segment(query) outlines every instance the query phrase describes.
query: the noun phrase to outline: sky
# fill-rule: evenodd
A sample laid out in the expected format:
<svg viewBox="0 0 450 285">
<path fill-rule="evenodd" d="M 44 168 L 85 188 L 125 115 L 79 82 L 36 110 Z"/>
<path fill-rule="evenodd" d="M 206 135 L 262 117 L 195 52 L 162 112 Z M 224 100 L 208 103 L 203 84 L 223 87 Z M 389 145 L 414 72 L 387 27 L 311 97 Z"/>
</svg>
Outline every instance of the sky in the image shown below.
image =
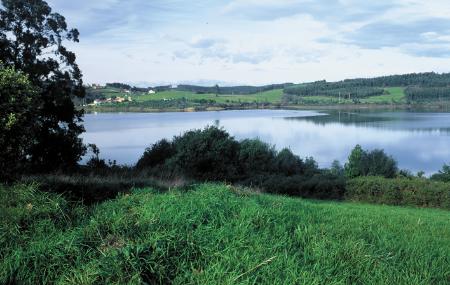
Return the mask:
<svg viewBox="0 0 450 285">
<path fill-rule="evenodd" d="M 244 84 L 255 85 L 290 82 L 296 83 L 323 80 L 333 81 L 343 79 L 418 72 L 450 72 L 450 5 L 448 0 L 392 0 L 388 1 L 334 0 L 202 0 L 195 1 L 169 0 L 79 0 L 75 1 L 59 0 L 47 0 L 53 10 L 65 16 L 69 26 L 80 29 L 80 43 L 67 44 L 77 55 L 77 60 L 83 72 L 85 83 L 123 82 L 141 86 L 187 83 L 206 85 L 220 84 L 225 85 Z"/>
</svg>

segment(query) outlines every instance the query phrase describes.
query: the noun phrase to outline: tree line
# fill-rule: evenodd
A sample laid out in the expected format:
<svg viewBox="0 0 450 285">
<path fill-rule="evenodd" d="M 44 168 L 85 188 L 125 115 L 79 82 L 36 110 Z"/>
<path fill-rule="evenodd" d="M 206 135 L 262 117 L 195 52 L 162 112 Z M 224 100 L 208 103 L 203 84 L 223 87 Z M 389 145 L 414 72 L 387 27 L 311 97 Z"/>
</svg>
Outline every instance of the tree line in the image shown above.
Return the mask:
<svg viewBox="0 0 450 285">
<path fill-rule="evenodd" d="M 413 102 L 420 102 L 431 101 L 450 100 L 450 87 L 409 87 L 405 89 L 406 100 Z"/>
<path fill-rule="evenodd" d="M 400 75 L 395 75 L 372 78 L 347 79 L 342 81 L 334 82 L 320 81 L 289 86 L 284 89 L 284 93 L 288 95 L 287 98 L 290 101 L 296 100 L 295 96 L 317 96 L 319 95 L 352 99 L 363 98 L 371 96 L 383 95 L 385 87 L 406 87 L 406 93 L 407 99 L 411 101 L 432 100 L 437 100 L 440 98 L 448 98 L 450 87 L 450 73 L 445 73 L 441 74 L 432 72 L 426 73 L 416 73 Z"/>
<path fill-rule="evenodd" d="M 285 83 L 281 84 L 275 84 L 260 86 L 237 86 L 221 87 L 217 85 L 208 87 L 204 86 L 188 85 L 178 85 L 177 90 L 181 91 L 185 91 L 192 92 L 200 94 L 228 94 L 245 95 L 254 94 L 267 91 L 278 89 L 282 89 L 288 86 L 293 85 L 292 83 Z"/>
</svg>

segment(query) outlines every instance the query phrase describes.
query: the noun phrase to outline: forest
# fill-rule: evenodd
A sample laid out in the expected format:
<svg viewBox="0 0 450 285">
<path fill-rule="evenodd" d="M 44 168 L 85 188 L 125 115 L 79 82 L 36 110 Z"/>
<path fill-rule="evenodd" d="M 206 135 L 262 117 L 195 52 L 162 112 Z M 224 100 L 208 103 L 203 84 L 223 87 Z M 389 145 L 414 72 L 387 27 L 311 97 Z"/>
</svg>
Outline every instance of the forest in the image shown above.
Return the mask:
<svg viewBox="0 0 450 285">
<path fill-rule="evenodd" d="M 406 97 L 409 102 L 419 102 L 440 100 L 444 98 L 448 98 L 448 94 L 450 91 L 450 73 L 446 73 L 440 74 L 431 72 L 429 73 L 418 73 L 399 75 L 385 76 L 373 78 L 347 79 L 342 81 L 334 82 L 320 81 L 289 86 L 284 89 L 284 93 L 291 96 L 287 96 L 288 101 L 292 101 L 296 99 L 295 95 L 301 97 L 306 96 L 329 96 L 337 98 L 359 99 L 374 96 L 384 95 L 386 87 L 406 87 L 405 91 Z"/>
</svg>

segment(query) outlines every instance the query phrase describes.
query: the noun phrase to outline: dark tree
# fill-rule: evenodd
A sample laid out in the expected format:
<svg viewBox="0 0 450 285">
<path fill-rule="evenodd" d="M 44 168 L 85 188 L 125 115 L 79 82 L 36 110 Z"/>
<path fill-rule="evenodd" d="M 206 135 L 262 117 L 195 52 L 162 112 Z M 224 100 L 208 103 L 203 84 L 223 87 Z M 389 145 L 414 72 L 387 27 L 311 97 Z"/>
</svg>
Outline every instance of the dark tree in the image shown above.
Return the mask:
<svg viewBox="0 0 450 285">
<path fill-rule="evenodd" d="M 75 166 L 85 151 L 85 148 L 79 136 L 84 130 L 81 124 L 83 112 L 75 109 L 72 99 L 76 97 L 83 98 L 85 91 L 82 84 L 82 74 L 76 62 L 76 56 L 62 45 L 65 40 L 78 42 L 79 32 L 75 29 L 68 29 L 65 18 L 57 13 L 53 13 L 47 2 L 40 0 L 2 0 L 2 6 L 0 10 L 0 58 L 6 66 L 11 66 L 27 75 L 31 83 L 37 90 L 36 98 L 39 104 L 34 127 L 35 133 L 34 143 L 29 151 L 29 159 L 34 168 L 43 171 Z"/>
<path fill-rule="evenodd" d="M 36 106 L 34 98 L 35 93 L 26 75 L 17 72 L 12 68 L 6 68 L 0 63 L 0 170 L 0 181 L 12 180 L 23 171 L 23 167 L 25 164 L 27 151 L 32 141 L 33 135 L 33 125 L 35 120 Z"/>
</svg>

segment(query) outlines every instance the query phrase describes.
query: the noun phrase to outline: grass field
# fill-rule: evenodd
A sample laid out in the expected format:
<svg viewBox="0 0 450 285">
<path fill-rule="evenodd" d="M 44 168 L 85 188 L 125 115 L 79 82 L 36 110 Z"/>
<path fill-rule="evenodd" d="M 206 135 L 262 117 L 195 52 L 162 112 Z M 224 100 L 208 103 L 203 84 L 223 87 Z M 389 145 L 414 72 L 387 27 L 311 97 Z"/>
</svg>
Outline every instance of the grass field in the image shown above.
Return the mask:
<svg viewBox="0 0 450 285">
<path fill-rule="evenodd" d="M 391 87 L 389 88 L 385 88 L 385 89 L 389 94 L 377 96 L 369 97 L 361 100 L 362 103 L 369 103 L 367 104 L 374 103 L 382 104 L 401 103 L 406 103 L 405 98 L 404 88 L 402 87 Z"/>
<path fill-rule="evenodd" d="M 141 93 L 137 92 L 133 93 L 125 93 L 118 89 L 111 88 L 107 88 L 94 91 L 107 97 L 116 96 L 131 96 L 134 101 L 139 102 L 154 101 L 176 99 L 181 99 L 185 98 L 189 100 L 211 100 L 218 103 L 226 103 L 263 102 L 276 103 L 281 102 L 283 91 L 282 89 L 278 89 L 254 94 L 244 95 L 230 95 L 222 94 L 218 96 L 215 94 L 197 94 L 192 92 L 172 90 L 174 91 L 165 91 L 154 94 Z"/>
<path fill-rule="evenodd" d="M 196 94 L 192 92 L 180 91 L 170 91 L 160 92 L 156 94 L 152 94 L 138 95 L 131 97 L 139 102 L 151 100 L 178 99 L 185 98 L 189 100 L 212 100 L 218 103 L 249 102 L 264 102 L 277 103 L 281 101 L 283 91 L 280 89 L 258 93 L 247 95 L 221 95 L 217 96 L 214 94 Z"/>
<path fill-rule="evenodd" d="M 389 88 L 385 88 L 385 90 L 388 94 L 376 96 L 369 97 L 358 100 L 364 104 L 393 104 L 391 103 L 397 104 L 406 103 L 405 99 L 404 88 L 400 87 L 391 87 Z M 301 98 L 303 104 L 321 104 L 325 105 L 346 104 L 354 104 L 354 101 L 344 97 L 339 100 L 339 98 L 328 96 L 302 96 Z"/>
<path fill-rule="evenodd" d="M 245 190 L 222 185 L 205 184 L 182 190 L 173 190 L 167 193 L 158 193 L 152 190 L 137 190 L 132 193 L 93 207 L 69 205 L 62 197 L 37 192 L 31 187 L 0 188 L 0 208 L 2 215 L 0 242 L 0 283 L 7 284 L 193 284 L 450 284 L 450 225 L 449 212 L 441 210 L 420 209 L 333 202 L 321 202 L 251 193 Z"/>
</svg>

